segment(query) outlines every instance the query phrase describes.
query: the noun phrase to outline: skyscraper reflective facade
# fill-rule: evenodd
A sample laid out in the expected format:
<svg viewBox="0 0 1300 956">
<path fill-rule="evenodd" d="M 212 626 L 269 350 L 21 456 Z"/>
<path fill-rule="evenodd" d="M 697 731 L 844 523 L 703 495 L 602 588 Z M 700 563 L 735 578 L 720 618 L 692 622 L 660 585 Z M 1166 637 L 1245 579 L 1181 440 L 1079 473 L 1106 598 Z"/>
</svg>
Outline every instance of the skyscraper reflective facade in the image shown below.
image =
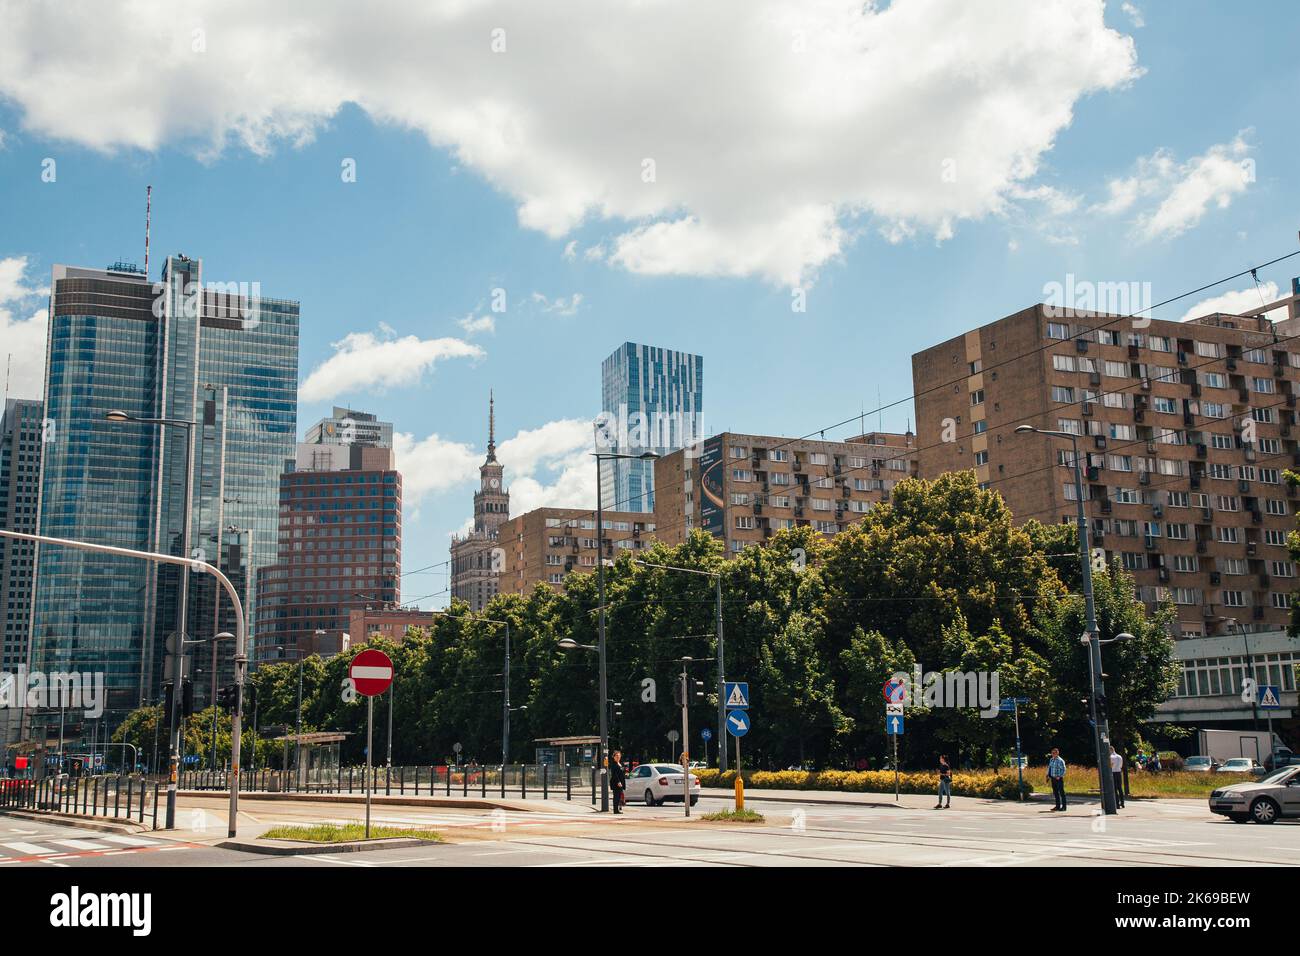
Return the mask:
<svg viewBox="0 0 1300 956">
<path fill-rule="evenodd" d="M 602 451 L 638 454 L 649 451 L 662 456 L 703 440 L 702 398 L 703 380 L 703 358 L 699 355 L 627 342 L 602 363 L 602 426 L 595 437 Z M 654 461 L 612 460 L 601 465 L 603 506 L 609 510 L 644 513 L 654 511 Z"/>
<path fill-rule="evenodd" d="M 99 270 L 55 265 L 51 291 L 46 383 L 46 432 L 41 477 L 40 530 L 44 534 L 175 554 L 182 553 L 186 469 L 184 428 L 104 420 L 111 409 L 139 418 L 170 418 L 195 422 L 191 553 L 220 566 L 240 590 L 249 621 L 255 620 L 253 583 L 257 568 L 275 560 L 279 472 L 295 448 L 299 303 L 262 297 L 258 283 L 204 283 L 201 260 L 171 256 L 156 284 L 131 269 Z M 38 552 L 32 612 L 32 668 L 105 671 L 109 728 L 134 707 L 160 697 L 165 636 L 177 630 L 178 568 L 44 545 Z M 212 578 L 192 574 L 187 633 L 196 639 L 234 628 L 232 609 Z M 205 701 L 212 682 L 210 673 L 196 683 L 196 699 Z"/>
</svg>

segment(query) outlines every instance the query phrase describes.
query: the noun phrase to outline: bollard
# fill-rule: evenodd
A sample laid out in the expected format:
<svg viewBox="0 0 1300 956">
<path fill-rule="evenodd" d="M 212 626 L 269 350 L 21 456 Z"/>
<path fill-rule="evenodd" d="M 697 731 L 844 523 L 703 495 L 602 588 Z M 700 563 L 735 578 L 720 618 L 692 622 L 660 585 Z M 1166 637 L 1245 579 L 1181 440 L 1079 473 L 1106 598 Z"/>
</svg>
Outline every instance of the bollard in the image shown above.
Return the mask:
<svg viewBox="0 0 1300 956">
<path fill-rule="evenodd" d="M 503 762 L 501 766 L 501 798 L 504 799 L 506 794 L 506 766 Z"/>
<path fill-rule="evenodd" d="M 120 808 L 120 777 L 115 781 L 114 792 L 114 810 L 113 815 L 115 819 L 119 816 Z"/>
<path fill-rule="evenodd" d="M 543 789 L 543 799 L 545 800 L 549 798 L 549 782 L 548 778 L 549 764 L 543 764 L 543 779 L 542 783 Z"/>
<path fill-rule="evenodd" d="M 467 797 L 468 793 L 468 776 L 469 772 L 467 767 L 466 769 L 462 771 L 463 797 Z"/>
<path fill-rule="evenodd" d="M 446 776 L 445 787 L 445 795 L 449 797 L 451 792 L 451 766 L 446 764 L 445 769 Z"/>
<path fill-rule="evenodd" d="M 404 795 L 404 765 L 399 768 L 399 795 Z"/>
<path fill-rule="evenodd" d="M 521 799 L 527 800 L 527 782 L 526 778 L 527 766 L 525 763 L 524 765 L 520 765 Z"/>
<path fill-rule="evenodd" d="M 129 821 L 132 815 L 132 808 L 133 786 L 129 776 L 127 780 L 128 788 L 126 810 L 126 817 Z"/>
<path fill-rule="evenodd" d="M 160 784 L 155 783 L 153 804 L 152 823 L 152 827 L 154 830 L 158 830 L 157 818 L 159 789 L 160 791 Z"/>
<path fill-rule="evenodd" d="M 591 802 L 592 806 L 595 806 L 597 802 L 596 797 L 596 768 L 594 763 L 591 770 Z"/>
<path fill-rule="evenodd" d="M 566 763 L 565 768 L 566 794 L 566 801 L 572 801 L 572 783 L 571 768 Z"/>
<path fill-rule="evenodd" d="M 92 815 L 98 815 L 99 793 L 99 778 L 97 775 L 94 779 L 92 813 Z"/>
<path fill-rule="evenodd" d="M 139 809 L 138 822 L 143 824 L 145 812 L 146 794 L 146 782 L 142 777 L 140 781 L 141 786 L 139 800 Z"/>
<path fill-rule="evenodd" d="M 737 774 L 735 785 L 735 811 L 743 811 L 744 807 L 744 786 L 742 778 Z"/>
</svg>

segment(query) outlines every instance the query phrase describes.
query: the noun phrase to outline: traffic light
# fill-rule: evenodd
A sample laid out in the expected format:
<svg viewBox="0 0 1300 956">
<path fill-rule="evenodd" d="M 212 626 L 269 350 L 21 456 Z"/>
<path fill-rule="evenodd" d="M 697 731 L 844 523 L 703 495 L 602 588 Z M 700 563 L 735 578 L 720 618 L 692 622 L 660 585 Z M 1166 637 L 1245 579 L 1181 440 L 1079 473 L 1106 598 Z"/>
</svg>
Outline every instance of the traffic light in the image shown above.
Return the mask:
<svg viewBox="0 0 1300 956">
<path fill-rule="evenodd" d="M 610 716 L 612 720 L 616 720 L 622 718 L 622 702 L 612 700 L 608 702 L 610 710 Z"/>
<path fill-rule="evenodd" d="M 694 703 L 704 698 L 704 682 L 699 680 L 688 680 L 684 687 L 682 679 L 674 680 L 674 701 L 677 706 L 683 706 L 683 693 L 684 689 L 690 694 L 690 703 Z"/>
<path fill-rule="evenodd" d="M 183 682 L 182 695 L 180 705 L 180 717 L 185 718 L 193 715 L 193 682 L 186 678 Z M 173 684 L 170 680 L 164 683 L 165 690 L 164 711 L 165 718 L 169 717 L 172 711 L 173 703 Z"/>
<path fill-rule="evenodd" d="M 1097 715 L 1099 720 L 1107 718 L 1107 698 L 1103 695 L 1097 695 Z"/>
<path fill-rule="evenodd" d="M 232 710 L 236 702 L 238 687 L 232 684 L 221 688 L 218 691 L 216 701 L 218 707 L 228 710 Z"/>
</svg>

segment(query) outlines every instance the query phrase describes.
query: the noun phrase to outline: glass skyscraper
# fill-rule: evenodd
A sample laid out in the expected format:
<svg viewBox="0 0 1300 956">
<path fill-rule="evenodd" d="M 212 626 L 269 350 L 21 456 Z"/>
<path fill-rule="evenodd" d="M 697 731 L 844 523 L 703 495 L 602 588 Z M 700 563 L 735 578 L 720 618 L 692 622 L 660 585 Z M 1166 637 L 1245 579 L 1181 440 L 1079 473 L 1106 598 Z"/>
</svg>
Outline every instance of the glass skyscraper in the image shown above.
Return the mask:
<svg viewBox="0 0 1300 956">
<path fill-rule="evenodd" d="M 602 363 L 602 414 L 597 439 L 601 450 L 632 454 L 651 451 L 662 456 L 703 439 L 702 403 L 703 358 L 698 355 L 628 342 L 622 345 Z M 654 461 L 616 460 L 601 464 L 603 506 L 610 511 L 645 512 L 654 511 Z"/>
<path fill-rule="evenodd" d="M 44 534 L 176 554 L 181 554 L 186 467 L 184 428 L 105 421 L 107 411 L 118 409 L 137 417 L 195 421 L 191 553 L 220 566 L 240 590 L 249 621 L 255 620 L 253 584 L 257 567 L 275 562 L 279 472 L 294 450 L 296 431 L 299 303 L 262 297 L 258 283 L 204 283 L 201 259 L 169 257 L 157 284 L 129 266 L 100 270 L 55 265 L 51 290 L 39 528 Z M 175 631 L 180 569 L 53 546 L 38 549 L 32 613 L 32 668 L 105 672 L 107 692 L 106 730 L 133 708 L 160 697 L 165 637 Z M 196 639 L 234 628 L 231 608 L 213 578 L 191 574 L 188 634 Z M 207 650 L 195 654 L 194 665 L 207 670 L 196 683 L 196 701 L 207 701 L 213 679 Z M 230 644 L 222 648 L 221 680 L 229 673 Z"/>
</svg>

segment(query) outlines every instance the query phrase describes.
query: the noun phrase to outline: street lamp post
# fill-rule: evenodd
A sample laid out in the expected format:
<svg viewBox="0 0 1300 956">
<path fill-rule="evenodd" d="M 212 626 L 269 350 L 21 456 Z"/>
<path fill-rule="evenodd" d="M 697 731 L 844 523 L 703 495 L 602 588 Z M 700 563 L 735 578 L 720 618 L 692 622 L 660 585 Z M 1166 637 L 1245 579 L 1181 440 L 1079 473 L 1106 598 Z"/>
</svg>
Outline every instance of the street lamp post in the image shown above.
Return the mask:
<svg viewBox="0 0 1300 956">
<path fill-rule="evenodd" d="M 1218 617 L 1219 621 L 1233 626 L 1242 638 L 1244 646 L 1245 656 L 1244 660 L 1245 665 L 1244 674 L 1253 681 L 1256 677 L 1254 664 L 1247 633 L 1236 618 L 1228 617 Z M 1258 705 L 1258 692 L 1252 695 L 1251 701 L 1252 707 L 1252 726 L 1257 732 L 1259 728 Z M 1245 691 L 1245 683 L 1238 691 Z"/>
<path fill-rule="evenodd" d="M 1117 813 L 1117 801 L 1113 776 L 1109 770 L 1109 732 L 1106 714 L 1097 706 L 1105 693 L 1102 671 L 1100 635 L 1096 623 L 1087 519 L 1084 507 L 1082 475 L 1076 436 L 1069 432 L 1041 429 L 1028 425 L 1021 425 L 1014 430 L 1019 434 L 1034 433 L 1057 438 L 1068 438 L 1071 444 L 1080 556 L 1085 603 L 1086 631 L 1084 638 L 1089 650 L 1091 684 L 1090 707 L 1101 799 L 1104 813 L 1109 815 Z"/>
<path fill-rule="evenodd" d="M 598 635 L 599 681 L 599 732 L 600 740 L 597 757 L 597 763 L 601 780 L 601 812 L 609 812 L 608 769 L 606 765 L 606 755 L 608 747 L 608 711 L 606 630 L 605 565 L 604 561 L 603 508 L 601 465 L 606 460 L 633 459 L 651 461 L 659 457 L 656 453 L 648 451 L 640 454 L 610 453 L 593 453 L 597 467 L 597 500 L 596 519 L 599 616 Z M 600 426 L 597 422 L 594 426 L 598 437 Z"/>
<path fill-rule="evenodd" d="M 170 752 L 166 815 L 166 827 L 171 830 L 175 825 L 176 801 L 180 751 L 179 705 L 183 692 L 184 637 L 187 627 L 190 551 L 193 474 L 193 431 L 197 422 L 182 419 L 137 417 L 120 410 L 111 410 L 104 416 L 108 421 L 116 423 L 133 423 L 183 428 L 186 434 L 185 449 L 185 465 L 184 514 L 182 530 L 182 556 L 187 560 L 181 566 L 181 581 L 178 600 L 176 635 L 177 639 L 176 652 L 173 657 L 172 700 L 169 716 L 169 742 Z"/>
<path fill-rule="evenodd" d="M 721 573 L 674 566 L 654 564 L 638 560 L 633 560 L 637 565 L 713 577 L 715 586 L 715 621 L 717 653 L 718 735 L 719 742 L 719 770 L 724 773 L 728 770 L 726 741 L 725 660 L 722 613 Z"/>
<path fill-rule="evenodd" d="M 195 570 L 211 574 L 220 582 L 230 598 L 235 611 L 236 628 L 234 662 L 235 666 L 236 700 L 232 718 L 232 763 L 238 765 L 241 745 L 242 692 L 247 662 L 246 650 L 247 623 L 239 594 L 229 579 L 219 568 L 204 561 L 156 552 L 149 552 L 69 539 L 11 531 L 0 529 L 0 537 L 134 558 L 162 564 L 193 565 Z M 228 837 L 237 837 L 238 801 L 240 780 L 238 773 L 229 776 Z M 172 761 L 173 785 L 177 767 L 177 751 L 173 750 Z"/>
</svg>

